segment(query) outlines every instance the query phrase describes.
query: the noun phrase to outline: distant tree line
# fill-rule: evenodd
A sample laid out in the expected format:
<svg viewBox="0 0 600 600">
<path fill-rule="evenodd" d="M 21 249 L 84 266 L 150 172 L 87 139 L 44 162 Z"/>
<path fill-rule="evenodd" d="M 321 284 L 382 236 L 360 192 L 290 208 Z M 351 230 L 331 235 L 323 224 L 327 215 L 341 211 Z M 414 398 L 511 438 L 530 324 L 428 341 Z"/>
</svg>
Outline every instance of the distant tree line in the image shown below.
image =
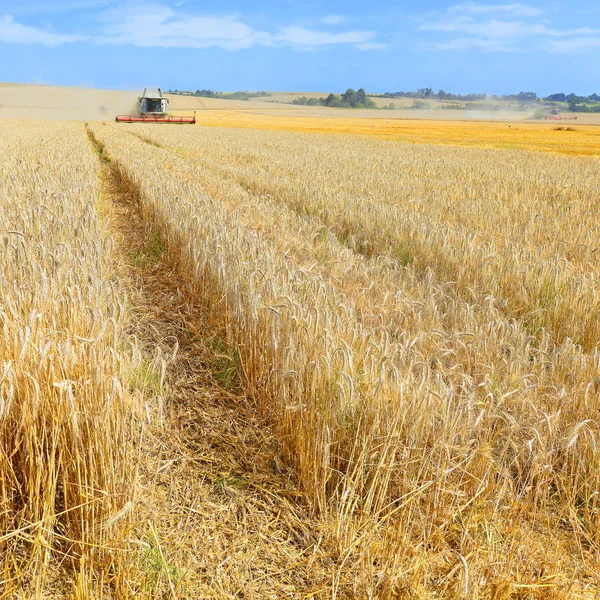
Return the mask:
<svg viewBox="0 0 600 600">
<path fill-rule="evenodd" d="M 455 94 L 441 90 L 435 92 L 431 87 L 420 88 L 415 92 L 387 92 L 378 96 L 385 98 L 405 98 L 439 100 L 464 101 L 473 102 L 480 101 L 484 101 L 488 99 L 496 100 L 513 101 L 527 103 L 536 102 L 538 98 L 536 92 L 520 92 L 517 94 L 512 94 L 500 96 L 496 95 L 489 96 L 483 93 Z"/>
<path fill-rule="evenodd" d="M 585 102 L 592 103 L 600 103 L 600 96 L 595 93 L 588 96 L 579 96 L 573 93 L 567 95 L 563 93 L 556 93 L 543 98 L 545 101 L 564 102 L 568 102 L 581 103 Z"/>
<path fill-rule="evenodd" d="M 263 97 L 269 97 L 273 95 L 268 92 L 264 91 L 251 92 L 245 91 L 241 91 L 229 93 L 215 91 L 208 89 L 204 89 L 194 91 L 196 92 L 188 91 L 169 90 L 167 93 L 178 95 L 183 95 L 200 97 L 213 98 L 232 100 L 244 100 L 246 101 L 252 98 Z"/>
<path fill-rule="evenodd" d="M 470 105 L 452 104 L 444 104 L 440 108 L 451 110 L 466 110 L 477 108 L 484 110 L 506 110 L 506 106 L 499 105 L 477 104 L 487 100 L 516 102 L 516 110 L 527 110 L 527 105 L 544 103 L 545 108 L 552 109 L 552 113 L 567 109 L 573 112 L 600 112 L 600 95 L 595 93 L 588 96 L 580 96 L 575 94 L 555 93 L 540 99 L 535 92 L 519 92 L 518 94 L 494 95 L 489 96 L 483 93 L 455 94 L 441 89 L 436 92 L 430 86 L 412 91 L 387 92 L 379 95 L 370 94 L 374 97 L 385 98 L 411 98 L 415 101 L 410 108 L 422 109 L 432 107 L 426 100 L 441 100 L 459 102 L 470 102 Z M 377 108 L 375 102 L 368 96 L 363 88 L 356 90 L 349 88 L 341 95 L 330 93 L 327 97 L 311 97 L 303 96 L 293 99 L 291 103 L 297 105 L 332 107 L 339 108 Z M 272 97 L 271 93 L 264 91 L 251 92 L 243 91 L 229 93 L 215 91 L 208 89 L 201 89 L 194 91 L 167 90 L 172 94 L 233 100 L 248 100 L 259 97 Z M 396 108 L 391 102 L 386 108 Z"/>
<path fill-rule="evenodd" d="M 580 96 L 573 93 L 569 94 L 561 93 L 552 94 L 540 99 L 535 92 L 519 92 L 518 94 L 492 95 L 474 93 L 466 94 L 455 94 L 440 90 L 436 92 L 431 88 L 420 88 L 415 92 L 387 92 L 376 97 L 391 98 L 411 98 L 416 99 L 413 108 L 419 108 L 423 106 L 417 100 L 443 100 L 469 102 L 474 103 L 487 100 L 516 102 L 522 105 L 544 102 L 546 106 L 554 107 L 558 109 L 564 108 L 564 104 L 568 104 L 568 109 L 573 112 L 600 112 L 600 95 L 595 93 L 588 96 Z M 448 109 L 463 110 L 473 108 L 473 104 L 469 107 L 457 104 L 441 106 Z M 506 107 L 496 106 L 491 110 L 502 110 Z M 490 106 L 486 106 L 486 110 L 490 110 Z"/>
<path fill-rule="evenodd" d="M 317 106 L 321 106 L 339 108 L 376 108 L 376 104 L 372 99 L 368 97 L 363 87 L 356 91 L 349 87 L 343 94 L 339 95 L 331 93 L 326 97 L 310 97 L 302 96 L 294 99 L 290 102 L 296 105 Z"/>
<path fill-rule="evenodd" d="M 440 89 L 436 94 L 433 89 L 428 87 L 429 88 L 421 88 L 416 91 L 409 91 L 405 92 L 401 91 L 395 92 L 387 92 L 377 96 L 384 98 L 403 98 L 424 99 L 428 99 L 432 100 L 436 99 L 443 100 L 470 101 L 476 101 L 485 100 L 488 96 L 485 94 L 467 94 L 463 95 L 459 94 L 453 94 Z"/>
<path fill-rule="evenodd" d="M 573 93 L 569 94 L 560 93 L 552 94 L 544 98 L 545 103 L 556 106 L 566 103 L 571 112 L 600 112 L 600 96 L 595 93 L 588 96 L 580 96 Z"/>
</svg>

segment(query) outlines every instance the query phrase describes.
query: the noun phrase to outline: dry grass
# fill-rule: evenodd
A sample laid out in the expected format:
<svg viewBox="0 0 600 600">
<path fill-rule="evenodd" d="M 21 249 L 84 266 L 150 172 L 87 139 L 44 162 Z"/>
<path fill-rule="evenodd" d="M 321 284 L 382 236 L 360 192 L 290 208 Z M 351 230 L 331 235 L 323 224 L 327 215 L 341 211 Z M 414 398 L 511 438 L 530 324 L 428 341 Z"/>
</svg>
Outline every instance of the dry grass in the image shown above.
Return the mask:
<svg viewBox="0 0 600 600">
<path fill-rule="evenodd" d="M 227 344 L 238 349 L 243 384 L 273 427 L 287 463 L 293 465 L 314 509 L 335 526 L 340 559 L 338 578 L 355 573 L 354 590 L 359 596 L 534 597 L 576 597 L 597 585 L 598 486 L 597 413 L 598 407 L 597 300 L 591 256 L 595 226 L 586 216 L 593 202 L 595 162 L 538 155 L 382 144 L 355 140 L 349 149 L 345 139 L 275 133 L 141 128 L 134 131 L 175 152 L 143 142 L 118 127 L 94 127 L 94 132 L 139 189 L 143 204 L 154 215 L 170 246 L 180 248 L 183 276 L 195 286 L 209 313 L 212 326 L 228 332 Z M 563 236 L 558 245 L 554 225 Z"/>
</svg>

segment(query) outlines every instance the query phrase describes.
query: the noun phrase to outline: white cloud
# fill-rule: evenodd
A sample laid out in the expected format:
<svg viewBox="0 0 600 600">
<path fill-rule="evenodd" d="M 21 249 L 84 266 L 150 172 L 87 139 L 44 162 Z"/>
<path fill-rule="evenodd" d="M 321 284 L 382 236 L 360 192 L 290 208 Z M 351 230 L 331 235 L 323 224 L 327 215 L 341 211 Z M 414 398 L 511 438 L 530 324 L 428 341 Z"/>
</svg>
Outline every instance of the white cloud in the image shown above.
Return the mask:
<svg viewBox="0 0 600 600">
<path fill-rule="evenodd" d="M 215 46 L 230 50 L 246 49 L 256 45 L 273 45 L 272 36 L 267 33 L 256 31 L 242 22 L 237 15 L 219 17 L 182 15 L 177 13 L 165 5 L 155 4 L 146 5 L 143 9 L 138 5 L 130 4 L 106 11 L 102 16 L 104 26 L 102 35 L 96 39 L 98 43 L 134 45 L 140 47 L 175 47 L 204 48 Z"/>
<path fill-rule="evenodd" d="M 14 21 L 12 16 L 7 15 L 0 17 L 0 43 L 9 44 L 39 44 L 51 47 L 83 40 L 85 38 L 81 36 L 60 34 L 35 27 L 24 25 Z"/>
<path fill-rule="evenodd" d="M 338 25 L 346 21 L 346 18 L 342 16 L 338 15 L 329 15 L 325 17 L 320 21 L 324 24 L 333 25 Z"/>
<path fill-rule="evenodd" d="M 270 31 L 258 30 L 247 24 L 239 14 L 223 15 L 205 15 L 191 14 L 155 0 L 144 4 L 134 0 L 106 9 L 97 16 L 97 28 L 86 36 L 63 34 L 16 22 L 11 15 L 0 16 L 0 43 L 13 44 L 42 44 L 48 46 L 57 46 L 61 44 L 85 40 L 101 45 L 131 45 L 139 47 L 198 48 L 218 47 L 229 50 L 241 50 L 257 46 L 272 47 L 288 46 L 301 49 L 338 45 L 351 46 L 360 50 L 374 50 L 387 47 L 376 40 L 378 32 L 357 30 L 330 32 L 298 26 L 282 26 Z M 108 0 L 75 0 L 72 5 L 85 6 L 100 5 Z M 331 15 L 322 20 L 328 24 L 340 24 L 345 19 L 341 16 Z"/>
<path fill-rule="evenodd" d="M 562 37 L 577 35 L 587 35 L 596 33 L 598 31 L 586 28 L 560 30 L 548 27 L 544 24 L 528 23 L 517 21 L 506 21 L 494 19 L 479 21 L 467 16 L 421 24 L 420 29 L 424 31 L 459 32 L 484 38 L 499 39 L 517 39 L 535 36 Z"/>
<path fill-rule="evenodd" d="M 230 50 L 246 49 L 256 46 L 291 46 L 302 49 L 333 45 L 350 45 L 362 50 L 372 50 L 381 47 L 375 40 L 377 33 L 373 31 L 349 31 L 332 33 L 298 26 L 283 26 L 272 32 L 257 30 L 244 23 L 240 15 L 214 16 L 199 16 L 177 11 L 164 4 L 152 3 L 142 5 L 135 3 L 129 3 L 106 11 L 102 15 L 103 30 L 100 36 L 96 38 L 97 43 L 131 45 L 142 47 L 177 47 L 196 48 L 219 47 Z M 327 18 L 333 23 L 334 15 Z"/>
<path fill-rule="evenodd" d="M 477 4 L 472 1 L 450 7 L 444 14 L 432 13 L 420 20 L 419 30 L 425 32 L 447 33 L 451 35 L 451 39 L 430 41 L 428 45 L 441 50 L 466 50 L 475 49 L 486 52 L 510 52 L 540 50 L 556 52 L 574 52 L 597 47 L 594 42 L 600 34 L 600 30 L 586 27 L 574 28 L 562 28 L 549 26 L 546 20 L 535 19 L 542 11 L 532 6 L 518 3 L 508 4 Z M 504 13 L 513 18 L 503 18 L 495 13 Z"/>
<path fill-rule="evenodd" d="M 457 38 L 445 43 L 436 44 L 434 48 L 441 50 L 462 50 L 477 49 L 486 52 L 516 52 L 518 49 L 514 42 L 501 40 L 493 40 L 482 38 L 470 37 Z"/>
<path fill-rule="evenodd" d="M 478 4 L 474 2 L 466 2 L 450 8 L 448 12 L 456 12 L 472 14 L 482 14 L 498 12 L 501 13 L 509 13 L 515 16 L 528 17 L 541 15 L 544 11 L 540 8 L 529 5 L 518 3 L 494 5 L 486 4 Z"/>
<path fill-rule="evenodd" d="M 348 44 L 357 46 L 372 43 L 377 34 L 373 31 L 350 31 L 339 33 L 332 33 L 307 29 L 303 27 L 293 26 L 280 28 L 280 33 L 273 38 L 280 42 L 300 47 L 311 47 L 338 44 Z"/>
<path fill-rule="evenodd" d="M 547 51 L 557 53 L 580 53 L 589 50 L 596 50 L 600 49 L 600 37 L 577 37 L 569 39 L 549 40 L 539 48 Z"/>
</svg>

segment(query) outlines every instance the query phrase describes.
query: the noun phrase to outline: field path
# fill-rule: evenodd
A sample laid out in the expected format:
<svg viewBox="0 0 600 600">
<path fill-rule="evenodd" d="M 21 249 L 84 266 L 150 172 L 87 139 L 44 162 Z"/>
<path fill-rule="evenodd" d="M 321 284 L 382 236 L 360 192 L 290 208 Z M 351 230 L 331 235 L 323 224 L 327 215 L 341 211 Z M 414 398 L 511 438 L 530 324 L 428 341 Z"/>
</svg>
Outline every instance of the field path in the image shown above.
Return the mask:
<svg viewBox="0 0 600 600">
<path fill-rule="evenodd" d="M 337 560 L 326 548 L 323 538 L 292 478 L 279 459 L 276 444 L 268 428 L 259 422 L 239 387 L 237 358 L 208 326 L 171 249 L 163 247 L 160 234 L 142 211 L 135 189 L 122 175 L 90 134 L 103 162 L 101 178 L 102 200 L 99 209 L 116 246 L 119 278 L 125 285 L 133 314 L 134 334 L 143 344 L 145 365 L 135 383 L 148 399 L 147 412 L 148 424 L 142 445 L 136 533 L 144 550 L 139 564 L 141 590 L 149 597 L 182 598 L 308 598 L 329 597 Z"/>
</svg>

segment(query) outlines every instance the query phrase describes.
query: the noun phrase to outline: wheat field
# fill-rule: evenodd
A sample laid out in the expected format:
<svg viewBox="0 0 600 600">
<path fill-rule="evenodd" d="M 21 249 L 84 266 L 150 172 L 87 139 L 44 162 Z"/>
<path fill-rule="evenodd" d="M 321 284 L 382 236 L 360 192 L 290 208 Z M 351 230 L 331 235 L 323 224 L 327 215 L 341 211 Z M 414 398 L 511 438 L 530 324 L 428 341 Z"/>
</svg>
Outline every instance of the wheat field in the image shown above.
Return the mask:
<svg viewBox="0 0 600 600">
<path fill-rule="evenodd" d="M 495 122 L 488 120 L 490 113 L 481 113 L 471 117 L 459 111 L 405 111 L 399 116 L 396 111 L 386 111 L 331 109 L 298 106 L 291 108 L 282 105 L 278 110 L 246 110 L 242 107 L 199 110 L 195 114 L 198 123 L 203 126 L 225 128 L 252 129 L 320 134 L 332 134 L 356 136 L 372 139 L 420 144 L 451 145 L 506 149 L 520 149 L 578 156 L 597 156 L 600 151 L 600 130 L 598 126 L 598 115 L 589 114 L 580 120 L 566 125 L 562 122 L 536 122 L 524 118 L 523 114 L 511 113 L 497 115 L 503 122 Z M 175 110 L 174 115 L 191 115 L 194 110 Z"/>
<path fill-rule="evenodd" d="M 136 361 L 135 345 L 128 343 L 125 301 L 118 283 L 114 280 L 111 261 L 112 241 L 101 228 L 97 214 L 99 162 L 80 124 L 12 123 L 0 132 L 0 242 L 2 246 L 0 277 L 0 369 L 0 555 L 2 562 L 0 594 L 3 598 L 19 589 L 25 599 L 43 595 L 42 583 L 58 580 L 63 561 L 73 562 L 71 593 L 84 596 L 92 577 L 118 591 L 127 560 L 122 549 L 135 489 L 137 395 L 131 392 L 127 383 Z"/>
<path fill-rule="evenodd" d="M 59 556 L 69 557 L 74 597 L 176 597 L 465 598 L 594 598 L 600 588 L 600 429 L 600 292 L 598 288 L 598 158 L 518 149 L 385 141 L 356 136 L 220 127 L 134 127 L 95 123 L 88 125 L 11 126 L 0 137 L 7 160 L 0 176 L 0 233 L 4 248 L 0 317 L 5 343 L 2 348 L 1 497 L 3 580 L 43 596 Z M 102 182 L 110 173 L 118 192 L 130 196 L 160 250 L 176 261 L 179 284 L 189 290 L 190 306 L 220 338 L 219 356 L 229 355 L 238 392 L 273 436 L 276 453 L 304 504 L 294 512 L 310 533 L 303 534 L 299 558 L 290 559 L 294 545 L 276 546 L 291 560 L 279 573 L 295 570 L 304 577 L 267 597 L 250 570 L 237 591 L 207 576 L 195 587 L 194 578 L 164 567 L 159 586 L 138 554 L 140 521 L 150 502 L 136 473 L 145 470 L 143 430 L 154 418 L 152 393 L 168 406 L 170 394 L 139 382 L 145 364 L 119 262 Z M 198 540 L 189 528 L 177 549 L 158 544 L 162 564 L 179 561 Z M 270 496 L 268 478 L 252 494 Z M 231 558 L 215 557 L 214 574 Z M 320 585 L 308 589 L 311 572 Z"/>
</svg>

